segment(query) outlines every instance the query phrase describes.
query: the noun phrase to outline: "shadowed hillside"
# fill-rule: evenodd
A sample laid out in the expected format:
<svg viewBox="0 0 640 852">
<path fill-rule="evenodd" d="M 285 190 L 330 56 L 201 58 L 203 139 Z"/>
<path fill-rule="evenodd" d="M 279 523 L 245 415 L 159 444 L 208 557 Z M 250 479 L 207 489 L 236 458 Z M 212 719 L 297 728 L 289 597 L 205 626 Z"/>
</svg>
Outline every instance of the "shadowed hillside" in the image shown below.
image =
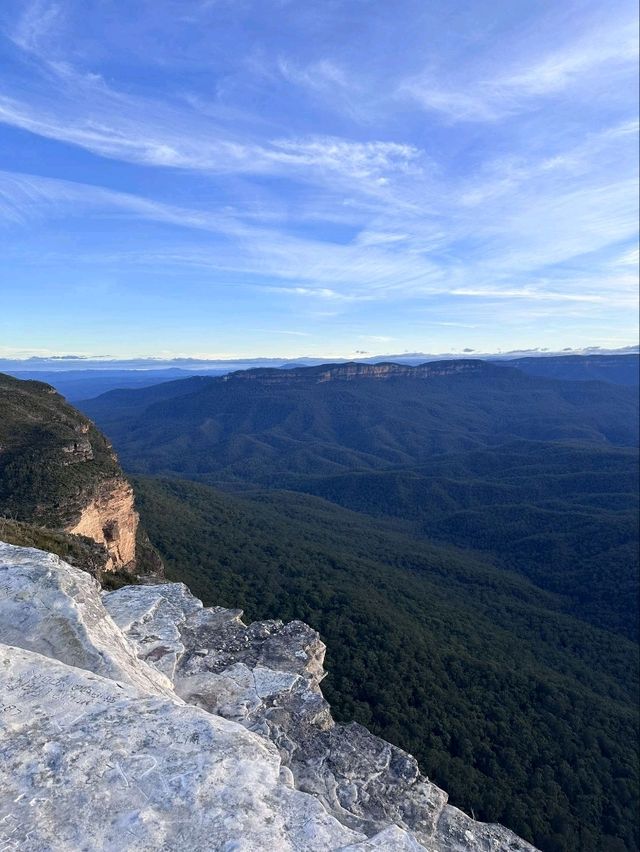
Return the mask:
<svg viewBox="0 0 640 852">
<path fill-rule="evenodd" d="M 218 480 L 270 483 L 272 478 L 284 474 L 330 475 L 357 469 L 379 469 L 424 463 L 435 454 L 494 446 L 516 439 L 552 441 L 584 441 L 597 444 L 633 445 L 638 441 L 637 392 L 628 388 L 594 382 L 562 382 L 525 375 L 519 371 L 478 361 L 451 361 L 408 367 L 396 365 L 331 365 L 290 370 L 251 370 L 217 378 L 194 378 L 136 391 L 114 391 L 80 405 L 112 438 L 126 467 L 137 472 L 176 473 L 190 477 L 214 474 Z"/>
</svg>

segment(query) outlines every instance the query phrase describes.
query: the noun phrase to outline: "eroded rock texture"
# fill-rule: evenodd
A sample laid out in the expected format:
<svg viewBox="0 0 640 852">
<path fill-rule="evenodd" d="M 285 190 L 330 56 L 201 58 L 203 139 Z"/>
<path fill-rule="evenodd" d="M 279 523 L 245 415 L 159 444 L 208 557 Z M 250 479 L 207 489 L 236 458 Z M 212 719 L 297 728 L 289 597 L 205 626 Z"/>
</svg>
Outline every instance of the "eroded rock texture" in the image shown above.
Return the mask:
<svg viewBox="0 0 640 852">
<path fill-rule="evenodd" d="M 404 852 L 459 850 L 530 852 L 533 848 L 501 827 L 479 824 L 446 803 L 447 795 L 421 775 L 412 757 L 356 725 L 336 726 L 320 690 L 324 647 L 315 632 L 300 622 L 242 624 L 240 612 L 205 607 L 181 584 L 129 587 L 102 594 L 95 579 L 46 552 L 0 544 L 0 848 L 8 850 L 221 850 L 225 852 L 299 850 L 386 850 Z"/>
<path fill-rule="evenodd" d="M 117 570 L 135 567 L 137 535 L 139 523 L 139 516 L 135 510 L 133 489 L 127 481 L 119 476 L 100 483 L 88 500 L 80 509 L 79 515 L 65 529 L 71 534 L 84 536 L 102 545 L 108 553 L 108 564 L 106 570 Z"/>
</svg>

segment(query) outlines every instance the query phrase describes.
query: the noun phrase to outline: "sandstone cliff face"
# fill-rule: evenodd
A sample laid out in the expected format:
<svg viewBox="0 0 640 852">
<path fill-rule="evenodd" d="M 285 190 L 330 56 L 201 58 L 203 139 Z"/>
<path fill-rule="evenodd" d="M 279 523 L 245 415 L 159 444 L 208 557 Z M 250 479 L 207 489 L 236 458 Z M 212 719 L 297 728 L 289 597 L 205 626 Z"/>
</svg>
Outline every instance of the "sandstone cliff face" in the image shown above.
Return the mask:
<svg viewBox="0 0 640 852">
<path fill-rule="evenodd" d="M 120 478 L 113 478 L 100 483 L 86 505 L 81 508 L 79 518 L 65 528 L 68 533 L 87 537 L 104 546 L 108 554 L 108 562 L 104 570 L 126 570 L 135 567 L 137 530 L 139 525 L 139 517 L 134 507 L 134 497 L 133 490 L 127 481 Z"/>
<path fill-rule="evenodd" d="M 461 359 L 448 361 L 431 362 L 415 366 L 411 366 L 394 363 L 386 363 L 370 364 L 353 362 L 315 367 L 284 369 L 260 369 L 240 371 L 221 377 L 222 382 L 255 381 L 261 384 L 280 385 L 301 383 L 306 384 L 317 384 L 335 381 L 352 381 L 358 379 L 388 379 L 392 378 L 429 379 L 433 377 L 487 371 L 495 368 L 483 361 L 471 359 Z"/>
<path fill-rule="evenodd" d="M 301 622 L 242 624 L 239 611 L 205 607 L 181 584 L 133 586 L 102 594 L 96 580 L 45 552 L 0 544 L 0 700 L 7 724 L 0 735 L 0 839 L 4 848 L 27 850 L 166 850 L 257 852 L 333 850 L 412 852 L 533 852 L 533 848 L 502 827 L 479 824 L 448 804 L 446 794 L 421 775 L 412 757 L 356 725 L 336 726 L 320 690 L 324 649 L 317 634 Z"/>
<path fill-rule="evenodd" d="M 370 365 L 353 363 L 331 368 L 321 373 L 317 378 L 318 383 L 339 380 L 352 380 L 360 378 L 387 379 L 397 377 L 420 379 L 428 379 L 432 377 L 472 372 L 482 370 L 484 366 L 481 362 L 469 360 L 460 361 L 438 362 L 434 364 L 429 363 L 413 367 L 391 363 Z"/>
</svg>

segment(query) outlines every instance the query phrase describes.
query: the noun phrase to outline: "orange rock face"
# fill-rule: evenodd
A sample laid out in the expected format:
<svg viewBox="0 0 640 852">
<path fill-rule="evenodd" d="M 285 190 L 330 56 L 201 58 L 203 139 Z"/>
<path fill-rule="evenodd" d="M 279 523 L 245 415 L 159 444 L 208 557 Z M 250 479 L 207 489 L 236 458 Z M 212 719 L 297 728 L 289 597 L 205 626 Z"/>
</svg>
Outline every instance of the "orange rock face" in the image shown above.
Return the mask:
<svg viewBox="0 0 640 852">
<path fill-rule="evenodd" d="M 88 537 L 105 546 L 109 554 L 110 562 L 107 566 L 107 570 L 116 570 L 124 568 L 135 560 L 136 552 L 136 534 L 140 518 L 134 508 L 134 497 L 132 487 L 122 479 L 115 478 L 103 482 L 94 498 L 82 509 L 79 519 L 66 528 L 67 532 Z"/>
</svg>

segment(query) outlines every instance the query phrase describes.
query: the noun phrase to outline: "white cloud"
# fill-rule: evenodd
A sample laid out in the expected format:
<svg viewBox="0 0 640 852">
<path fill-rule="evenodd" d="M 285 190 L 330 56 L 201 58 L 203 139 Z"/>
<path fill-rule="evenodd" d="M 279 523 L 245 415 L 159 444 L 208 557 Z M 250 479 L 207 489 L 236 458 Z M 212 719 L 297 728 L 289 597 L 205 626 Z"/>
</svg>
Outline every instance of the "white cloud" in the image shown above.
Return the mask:
<svg viewBox="0 0 640 852">
<path fill-rule="evenodd" d="M 626 251 L 615 260 L 615 265 L 622 266 L 628 266 L 637 271 L 640 263 L 640 251 L 637 246 Z M 635 275 L 633 280 L 637 280 L 637 276 Z"/>
<path fill-rule="evenodd" d="M 486 163 L 478 176 L 470 182 L 466 182 L 460 199 L 463 206 L 479 206 L 505 195 L 515 195 L 521 192 L 523 186 L 534 181 L 545 182 L 549 186 L 564 188 L 573 180 L 593 180 L 593 172 L 608 172 L 609 166 L 619 167 L 626 161 L 633 167 L 636 159 L 637 137 L 640 124 L 634 119 L 591 133 L 572 146 L 554 150 L 550 145 L 544 155 L 531 158 L 508 156 Z"/>
<path fill-rule="evenodd" d="M 187 208 L 93 186 L 0 171 L 0 214 L 10 221 L 27 223 L 30 218 L 104 216 L 111 212 L 171 227 L 173 244 L 180 229 L 204 233 L 203 242 L 180 245 L 155 244 L 105 257 L 86 256 L 85 262 L 127 266 L 140 264 L 160 268 L 198 268 L 238 276 L 246 285 L 265 286 L 274 293 L 345 306 L 356 302 L 436 297 L 441 294 L 470 299 L 600 305 L 605 303 L 633 304 L 635 298 L 634 275 L 612 275 L 607 261 L 588 261 L 576 267 L 543 270 L 545 266 L 615 242 L 634 225 L 621 202 L 629 196 L 628 186 L 604 188 L 611 193 L 605 204 L 598 188 L 558 199 L 554 210 L 544 198 L 538 211 L 527 197 L 521 200 L 530 217 L 511 230 L 498 218 L 485 222 L 452 223 L 451 241 L 474 232 L 483 235 L 483 249 L 474 261 L 454 265 L 446 254 L 443 260 L 418 251 L 420 232 L 407 233 L 404 240 L 379 239 L 342 243 L 291 235 L 282 226 L 268 227 L 257 225 L 239 211 L 216 212 Z M 537 283 L 521 284 L 535 272 Z M 577 224 L 578 237 L 572 234 L 571 226 Z"/>
<path fill-rule="evenodd" d="M 44 45 L 51 33 L 62 20 L 62 9 L 60 4 L 48 2 L 44 0 L 37 0 L 26 4 L 22 15 L 17 22 L 15 26 L 9 33 L 9 37 L 15 44 L 28 53 L 38 53 L 42 50 Z"/>
<path fill-rule="evenodd" d="M 324 59 L 304 65 L 298 64 L 290 60 L 281 57 L 276 64 L 280 73 L 289 82 L 302 87 L 325 93 L 328 89 L 334 96 L 336 88 L 351 88 L 352 84 L 343 68 L 336 63 L 328 59 Z"/>
<path fill-rule="evenodd" d="M 556 51 L 514 65 L 509 71 L 495 71 L 493 76 L 471 76 L 453 85 L 443 85 L 433 68 L 402 81 L 397 87 L 396 96 L 411 99 L 427 110 L 443 114 L 452 121 L 495 121 L 528 108 L 533 101 L 562 93 L 568 90 L 579 91 L 587 97 L 592 96 L 594 86 L 611 85 L 611 79 L 621 72 L 633 75 L 637 74 L 638 48 L 638 20 L 621 23 L 615 22 L 606 29 L 600 28 Z"/>
<path fill-rule="evenodd" d="M 529 301 L 548 301 L 601 303 L 606 300 L 604 296 L 595 294 L 571 293 L 554 292 L 546 290 L 540 290 L 529 287 L 520 289 L 501 289 L 462 287 L 451 290 L 451 295 L 487 299 L 523 299 Z"/>
<path fill-rule="evenodd" d="M 388 254 L 383 247 L 372 248 L 332 243 L 317 239 L 297 237 L 277 229 L 258 227 L 233 214 L 219 214 L 171 205 L 128 194 L 76 183 L 0 171 L 0 212 L 13 221 L 30 218 L 82 216 L 112 210 L 131 216 L 177 227 L 207 232 L 227 239 L 228 247 L 171 250 L 165 248 L 139 252 L 140 261 L 158 264 L 173 263 L 250 274 L 260 280 L 268 276 L 304 283 L 285 287 L 288 293 L 326 300 L 342 301 L 383 298 L 386 292 L 397 292 L 414 285 L 429 289 L 434 276 L 441 277 L 436 267 L 424 259 L 417 262 L 414 257 Z M 118 263 L 126 262 L 126 257 L 119 254 Z M 136 263 L 135 252 L 129 259 Z"/>
<path fill-rule="evenodd" d="M 250 150 L 233 140 L 217 138 L 215 134 L 201 132 L 199 139 L 180 131 L 180 117 L 165 110 L 165 116 L 152 117 L 149 113 L 149 105 L 130 98 L 120 100 L 110 92 L 101 92 L 97 86 L 95 100 L 84 91 L 88 103 L 74 103 L 72 98 L 60 102 L 53 108 L 39 108 L 0 94 L 0 122 L 28 131 L 37 135 L 78 146 L 101 156 L 146 165 L 194 170 L 225 171 L 264 171 L 264 158 L 259 150 Z"/>
<path fill-rule="evenodd" d="M 293 166 L 318 167 L 329 171 L 341 173 L 358 179 L 365 178 L 380 179 L 390 172 L 399 172 L 404 173 L 419 172 L 419 161 L 421 153 L 418 149 L 410 145 L 387 142 L 355 142 L 333 137 L 312 137 L 308 138 L 273 140 L 273 150 L 266 154 L 270 160 Z"/>
<path fill-rule="evenodd" d="M 565 89 L 576 84 L 581 85 L 593 73 L 599 73 L 603 66 L 624 67 L 628 68 L 636 66 L 638 54 L 638 35 L 636 23 L 619 26 L 616 22 L 611 29 L 594 33 L 587 39 L 563 50 L 547 55 L 532 66 L 517 70 L 513 73 L 493 82 L 491 86 L 498 97 L 501 93 L 505 98 L 522 96 L 529 97 L 545 96 Z"/>
<path fill-rule="evenodd" d="M 48 105 L 24 102 L 0 93 L 0 122 L 50 139 L 80 147 L 102 157 L 148 166 L 203 172 L 211 174 L 274 175 L 305 182 L 324 184 L 328 181 L 340 180 L 366 194 L 376 195 L 386 190 L 391 178 L 420 174 L 422 152 L 410 145 L 375 140 L 363 142 L 329 136 L 314 136 L 255 141 L 250 137 L 236 138 L 218 124 L 192 110 L 180 109 L 112 92 L 97 75 L 74 76 L 70 94 Z"/>
<path fill-rule="evenodd" d="M 408 235 L 403 233 L 396 233 L 367 230 L 366 229 L 359 232 L 355 241 L 358 244 L 363 246 L 384 245 L 388 245 L 402 243 L 408 239 Z"/>
<path fill-rule="evenodd" d="M 131 194 L 119 192 L 96 186 L 32 175 L 0 171 L 0 213 L 10 220 L 27 222 L 31 219 L 82 216 L 88 213 L 96 215 L 112 210 L 123 212 L 135 217 L 161 222 L 175 226 L 208 231 L 212 233 L 235 235 L 242 233 L 244 227 L 233 216 L 189 209 L 162 203 Z"/>
</svg>

